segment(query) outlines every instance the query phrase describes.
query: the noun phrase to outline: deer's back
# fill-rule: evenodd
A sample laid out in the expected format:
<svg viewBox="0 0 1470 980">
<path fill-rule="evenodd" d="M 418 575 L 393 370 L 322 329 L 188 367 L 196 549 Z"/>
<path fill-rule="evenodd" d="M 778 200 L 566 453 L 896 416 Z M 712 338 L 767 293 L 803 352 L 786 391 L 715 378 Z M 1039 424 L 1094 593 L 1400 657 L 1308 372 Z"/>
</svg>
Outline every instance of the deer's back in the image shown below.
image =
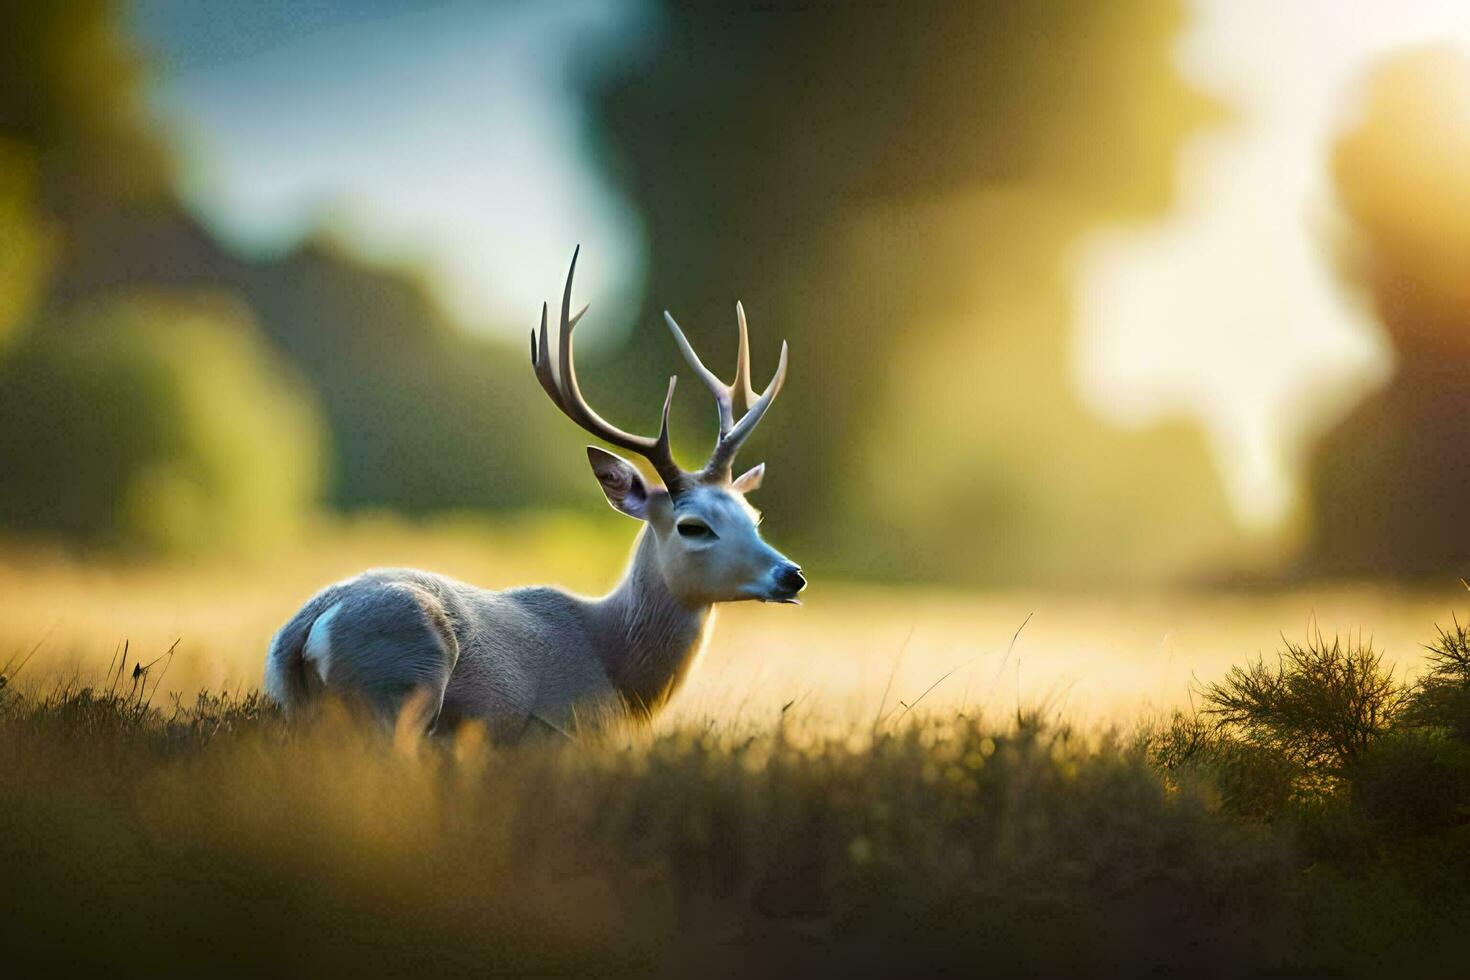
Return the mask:
<svg viewBox="0 0 1470 980">
<path fill-rule="evenodd" d="M 567 723 L 577 703 L 596 703 L 613 695 L 588 632 L 586 601 L 550 588 L 487 591 L 442 575 L 411 569 L 374 569 L 321 591 L 282 629 L 271 649 L 267 671 L 268 688 L 289 687 L 280 677 L 301 676 L 298 699 L 314 695 L 324 687 L 350 696 L 361 694 L 391 713 L 395 699 L 415 690 L 427 690 L 432 698 L 442 699 L 441 722 L 481 719 L 498 732 L 512 735 L 536 717 L 557 727 Z"/>
<path fill-rule="evenodd" d="M 492 592 L 449 580 L 467 610 L 460 636 L 460 659 L 450 679 L 444 702 L 444 718 L 451 720 L 499 715 L 499 705 L 507 705 L 516 722 L 536 717 L 558 728 L 572 724 L 574 711 L 613 704 L 616 697 L 592 641 L 586 601 L 555 589 L 542 587 Z"/>
</svg>

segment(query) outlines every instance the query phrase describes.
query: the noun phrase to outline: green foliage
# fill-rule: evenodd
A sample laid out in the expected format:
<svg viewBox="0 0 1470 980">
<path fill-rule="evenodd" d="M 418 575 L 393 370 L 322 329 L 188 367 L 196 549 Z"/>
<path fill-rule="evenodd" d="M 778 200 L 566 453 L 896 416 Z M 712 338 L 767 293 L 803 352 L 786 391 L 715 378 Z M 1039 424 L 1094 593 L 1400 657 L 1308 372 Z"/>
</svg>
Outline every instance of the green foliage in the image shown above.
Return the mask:
<svg viewBox="0 0 1470 980">
<path fill-rule="evenodd" d="M 57 534 L 73 540 L 148 552 L 178 553 L 197 549 L 261 547 L 289 532 L 313 500 L 318 483 L 319 428 L 311 403 L 237 306 L 220 300 L 137 295 L 82 307 L 63 320 L 34 331 L 0 363 L 0 456 L 8 465 L 7 479 L 0 483 L 0 522 L 16 530 Z"/>
<path fill-rule="evenodd" d="M 280 355 L 261 367 L 291 380 L 253 379 L 232 384 L 289 390 L 286 400 L 301 401 L 301 382 L 308 386 L 325 425 L 283 419 L 267 406 L 257 424 L 243 411 L 225 412 L 216 433 L 237 433 L 217 448 L 192 443 L 186 455 L 209 458 L 206 477 L 169 468 L 139 476 L 130 459 L 169 451 L 150 440 L 200 435 L 198 428 L 167 436 L 155 422 L 177 412 L 175 395 L 134 378 L 157 378 L 157 337 L 135 355 L 121 349 L 124 332 L 105 354 L 112 367 L 63 365 L 80 340 L 40 339 L 3 370 L 24 392 L 2 396 L 8 410 L 24 404 L 33 429 L 48 407 L 64 413 L 75 454 L 16 433 L 18 422 L 0 421 L 8 439 L 22 439 L 22 466 L 0 491 L 0 522 L 77 540 L 170 549 L 206 546 L 205 525 L 222 528 L 221 548 L 271 536 L 264 514 L 296 510 L 314 487 L 318 429 L 327 430 L 323 502 L 344 510 L 389 508 L 418 515 L 453 510 L 601 505 L 588 480 L 574 431 L 543 401 L 520 343 L 502 346 L 456 332 L 410 272 L 370 267 L 316 241 L 275 260 L 249 262 L 222 249 L 175 201 L 174 166 L 142 103 L 146 57 L 123 27 L 123 4 L 114 0 L 0 3 L 0 345 L 27 311 L 32 322 L 71 318 L 79 301 L 95 312 L 121 293 L 148 295 L 214 289 L 249 308 L 224 313 L 233 320 L 248 315 Z M 39 246 L 61 242 L 48 290 L 40 290 Z M 264 443 L 242 429 L 278 432 L 278 459 L 239 445 Z M 54 371 L 85 374 L 86 395 L 56 390 Z M 256 405 L 279 405 L 283 399 L 267 394 Z M 165 513 L 169 498 L 181 512 Z M 42 222 L 48 241 L 35 239 Z"/>
<path fill-rule="evenodd" d="M 1449 628 L 1437 627 L 1437 638 L 1427 646 L 1427 670 L 1403 694 L 1404 701 L 1393 731 L 1372 746 L 1352 780 L 1352 799 L 1366 815 L 1400 831 L 1415 834 L 1446 832 L 1457 836 L 1462 867 L 1470 874 L 1470 632 L 1455 619 Z"/>
<path fill-rule="evenodd" d="M 1461 929 L 1470 907 L 1470 744 L 1462 738 L 1470 643 L 1458 621 L 1430 646 L 1430 670 L 1413 686 L 1394 682 L 1380 655 L 1367 646 L 1314 637 L 1303 645 L 1288 643 L 1275 668 L 1258 661 L 1238 668 L 1204 690 L 1204 711 L 1194 715 L 1177 714 L 1166 724 L 1145 729 L 1138 738 L 1146 755 L 1173 787 L 1218 798 L 1223 811 L 1269 826 L 1295 852 L 1301 871 L 1287 886 L 1292 953 L 1280 967 L 1296 974 L 1335 971 L 1348 962 L 1369 973 L 1456 966 L 1467 945 Z"/>
<path fill-rule="evenodd" d="M 1379 740 L 1365 755 L 1352 781 L 1352 802 L 1368 816 L 1397 832 L 1420 833 L 1470 825 L 1470 745 L 1434 733 L 1396 731 Z"/>
<path fill-rule="evenodd" d="M 38 0 L 10 0 L 0 6 L 0 137 L 18 142 L 44 158 L 41 181 L 48 210 L 71 219 L 87 215 L 118 219 L 116 208 L 167 198 L 173 170 L 147 119 L 141 97 L 143 59 L 119 24 L 121 0 L 77 0 L 62 4 Z"/>
<path fill-rule="evenodd" d="M 258 316 L 261 326 L 315 391 L 332 438 L 333 465 L 325 499 L 343 510 L 387 507 L 414 515 L 464 509 L 552 508 L 579 503 L 590 510 L 604 506 L 588 475 L 581 447 L 586 437 L 549 405 L 535 380 L 523 345 L 503 346 L 459 332 L 433 304 L 420 284 L 401 274 L 360 264 L 318 241 L 269 265 L 221 271 L 238 282 L 236 290 Z"/>
<path fill-rule="evenodd" d="M 1470 745 L 1462 738 L 1469 645 L 1466 631 L 1457 622 L 1430 646 L 1430 670 L 1413 686 L 1397 682 L 1372 647 L 1314 636 L 1301 645 L 1288 642 L 1274 667 L 1260 660 L 1231 670 L 1224 679 L 1203 689 L 1203 711 L 1192 716 L 1176 714 L 1168 724 L 1144 731 L 1140 739 L 1149 758 L 1175 787 L 1193 787 L 1215 796 L 1225 811 L 1274 827 L 1298 855 L 1304 870 L 1290 887 L 1296 941 L 1304 951 L 1336 948 L 1340 957 L 1374 971 L 1404 967 L 1397 957 L 1412 953 L 1438 965 L 1449 964 L 1465 947 L 1458 925 L 1470 911 Z M 1309 953 L 1294 960 L 1291 968 L 1313 973 L 1327 966 Z"/>
<path fill-rule="evenodd" d="M 1470 743 L 1470 631 L 1456 619 L 1450 629 L 1439 627 L 1437 639 L 1427 647 L 1429 668 L 1421 677 L 1410 694 L 1404 720 L 1410 726 L 1438 730 L 1463 743 Z"/>
<path fill-rule="evenodd" d="M 27 149 L 0 136 L 0 351 L 4 350 L 13 334 L 32 309 L 43 287 L 51 249 L 36 199 L 34 163 Z"/>
<path fill-rule="evenodd" d="M 1236 738 L 1202 716 L 1175 712 L 1165 725 L 1145 727 L 1140 733 L 1140 743 L 1152 763 L 1177 787 L 1206 791 L 1217 797 L 1224 811 L 1254 820 L 1268 820 L 1281 813 L 1293 797 L 1304 776 L 1301 766 L 1275 750 Z"/>
<path fill-rule="evenodd" d="M 1224 679 L 1202 689 L 1202 713 L 1215 722 L 1216 730 L 1243 743 L 1280 755 L 1310 779 L 1329 781 L 1347 777 L 1372 742 L 1387 730 L 1406 697 L 1402 687 L 1383 666 L 1381 653 L 1364 643 L 1334 637 L 1330 643 L 1318 632 L 1301 645 L 1286 640 L 1274 666 L 1261 657 L 1244 666 L 1232 667 Z"/>
</svg>

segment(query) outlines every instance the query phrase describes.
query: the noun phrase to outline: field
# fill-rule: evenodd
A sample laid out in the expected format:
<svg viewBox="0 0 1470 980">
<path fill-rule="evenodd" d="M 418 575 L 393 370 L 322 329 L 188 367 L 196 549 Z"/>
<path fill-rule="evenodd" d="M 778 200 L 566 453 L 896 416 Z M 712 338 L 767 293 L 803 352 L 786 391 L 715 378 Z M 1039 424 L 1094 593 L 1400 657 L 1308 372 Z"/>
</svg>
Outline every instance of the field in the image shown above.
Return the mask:
<svg viewBox="0 0 1470 980">
<path fill-rule="evenodd" d="M 1458 582 L 1424 592 L 1365 587 L 1279 593 L 1037 594 L 966 595 L 814 582 L 807 606 L 727 608 L 697 676 L 651 728 L 495 749 L 470 730 L 434 742 L 362 731 L 340 716 L 292 730 L 254 694 L 268 634 L 316 586 L 374 563 L 423 564 L 491 586 L 548 579 L 593 592 L 615 576 L 626 541 L 556 522 L 513 533 L 486 526 L 364 523 L 324 530 L 294 555 L 165 567 L 110 567 L 15 551 L 1 570 L 0 798 L 1 934 L 9 963 L 130 973 L 748 973 L 805 968 L 890 973 L 962 967 L 998 974 L 1181 972 L 1354 972 L 1449 962 L 1464 949 L 1455 931 L 1466 910 L 1468 781 L 1455 743 L 1384 737 L 1353 775 L 1307 763 L 1272 797 L 1285 752 L 1250 736 L 1214 743 L 1191 726 L 1191 702 L 1232 666 L 1321 629 L 1385 648 L 1402 686 L 1424 671 L 1422 648 L 1466 601 Z"/>
<path fill-rule="evenodd" d="M 663 718 L 675 727 L 705 720 L 770 722 L 789 704 L 805 718 L 844 726 L 865 723 L 903 701 L 942 715 L 962 707 L 1009 714 L 1019 705 L 1050 704 L 1086 727 L 1131 720 L 1189 705 L 1191 677 L 1212 678 L 1243 658 L 1276 650 L 1283 635 L 1297 638 L 1311 629 L 1368 637 L 1406 670 L 1414 670 L 1435 624 L 1470 605 L 1470 594 L 1453 578 L 1418 590 L 1370 584 L 1284 591 L 963 593 L 924 588 L 833 583 L 817 574 L 801 608 L 746 604 L 722 607 L 702 665 Z M 36 651 L 26 673 L 92 679 L 104 673 L 123 641 L 145 665 L 177 643 L 176 656 L 152 671 L 162 691 L 246 691 L 258 685 L 269 636 L 319 587 L 372 566 L 403 565 L 430 568 L 492 589 L 548 581 L 591 595 L 609 588 L 620 572 L 635 529 L 631 522 L 544 520 L 512 525 L 449 523 L 414 526 L 387 519 L 324 528 L 292 554 L 142 567 L 84 563 L 45 553 L 0 553 L 0 663 Z"/>
</svg>

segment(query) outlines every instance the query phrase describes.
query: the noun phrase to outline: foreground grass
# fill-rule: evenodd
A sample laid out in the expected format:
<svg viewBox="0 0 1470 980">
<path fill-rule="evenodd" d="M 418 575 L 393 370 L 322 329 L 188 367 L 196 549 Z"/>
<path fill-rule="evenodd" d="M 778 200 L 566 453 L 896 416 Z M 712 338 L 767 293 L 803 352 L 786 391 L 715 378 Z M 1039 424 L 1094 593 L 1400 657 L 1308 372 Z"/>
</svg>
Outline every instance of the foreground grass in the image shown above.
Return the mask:
<svg viewBox="0 0 1470 980">
<path fill-rule="evenodd" d="M 996 724 L 958 714 L 827 733 L 790 719 L 760 730 L 689 726 L 663 734 L 622 732 L 574 743 L 558 739 L 507 748 L 488 746 L 471 730 L 430 742 L 362 730 L 339 716 L 294 729 L 254 695 L 152 707 L 124 673 L 104 688 L 59 687 L 41 695 L 0 688 L 0 955 L 5 963 L 67 971 L 266 974 L 409 973 L 755 973 L 802 968 L 900 974 L 954 966 L 996 974 L 1283 971 L 1349 970 L 1448 962 L 1463 946 L 1455 935 L 1465 911 L 1463 865 L 1445 865 L 1442 838 L 1403 836 L 1351 817 L 1351 805 L 1330 795 L 1285 791 L 1268 814 L 1249 812 L 1220 788 L 1223 773 L 1180 724 L 1118 737 L 1020 717 Z M 1424 867 L 1440 868 L 1432 886 L 1422 881 Z"/>
</svg>

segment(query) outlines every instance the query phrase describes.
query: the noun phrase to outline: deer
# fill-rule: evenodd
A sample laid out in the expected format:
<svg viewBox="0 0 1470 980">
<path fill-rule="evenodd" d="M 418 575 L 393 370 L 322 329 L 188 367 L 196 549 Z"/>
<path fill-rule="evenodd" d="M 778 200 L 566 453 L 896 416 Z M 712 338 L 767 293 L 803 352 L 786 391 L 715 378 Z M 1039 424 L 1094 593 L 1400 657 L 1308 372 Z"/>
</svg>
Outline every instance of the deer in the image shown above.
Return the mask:
<svg viewBox="0 0 1470 980">
<path fill-rule="evenodd" d="M 679 467 L 670 448 L 669 417 L 678 375 L 670 377 L 657 436 L 636 435 L 607 422 L 585 401 L 574 366 L 573 332 L 588 307 L 570 314 L 578 245 L 565 280 L 555 347 L 548 335 L 548 306 L 543 302 L 539 332 L 531 331 L 531 360 L 536 379 L 556 408 L 593 437 L 646 460 L 661 482 L 652 481 L 630 460 L 592 444 L 586 457 L 609 506 L 641 524 L 622 578 L 602 597 L 590 598 L 545 585 L 491 592 L 437 573 L 405 568 L 374 568 L 320 590 L 272 637 L 266 659 L 264 691 L 292 718 L 330 695 L 359 706 L 386 724 L 431 733 L 479 722 L 498 741 L 515 741 L 534 730 L 569 734 L 590 717 L 649 721 L 685 683 L 708 642 L 717 604 L 749 600 L 794 604 L 807 584 L 800 567 L 762 540 L 760 514 L 745 498 L 763 483 L 764 462 L 734 477 L 734 458 L 775 401 L 786 379 L 789 349 L 783 340 L 775 375 L 759 395 L 752 387 L 745 308 L 737 301 L 738 345 L 734 382 L 726 384 L 705 367 L 670 312 L 663 317 L 685 361 L 711 393 L 718 411 L 718 435 L 707 463 L 693 472 Z"/>
</svg>

